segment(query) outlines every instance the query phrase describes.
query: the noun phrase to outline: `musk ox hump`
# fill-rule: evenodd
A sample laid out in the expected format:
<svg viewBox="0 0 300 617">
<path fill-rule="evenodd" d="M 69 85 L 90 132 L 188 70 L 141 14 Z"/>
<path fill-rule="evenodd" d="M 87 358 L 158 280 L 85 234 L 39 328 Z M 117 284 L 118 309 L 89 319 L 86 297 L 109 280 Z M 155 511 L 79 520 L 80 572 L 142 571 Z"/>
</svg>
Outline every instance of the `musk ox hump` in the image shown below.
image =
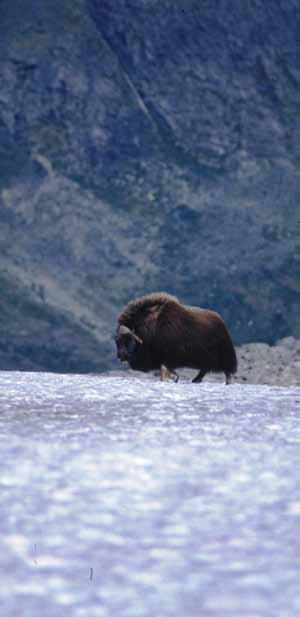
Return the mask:
<svg viewBox="0 0 300 617">
<path fill-rule="evenodd" d="M 128 327 L 146 342 L 151 342 L 155 334 L 159 317 L 165 307 L 175 303 L 180 306 L 179 302 L 176 297 L 175 297 L 163 292 L 157 292 L 136 299 L 128 303 L 128 304 L 123 310 L 118 319 L 120 325 Z"/>
<path fill-rule="evenodd" d="M 143 320 L 146 315 L 154 311 L 159 311 L 162 307 L 171 302 L 179 303 L 176 297 L 163 292 L 156 292 L 158 293 L 149 294 L 136 299 L 129 302 L 120 315 L 118 319 L 119 323 L 131 328 L 136 321 Z"/>
</svg>

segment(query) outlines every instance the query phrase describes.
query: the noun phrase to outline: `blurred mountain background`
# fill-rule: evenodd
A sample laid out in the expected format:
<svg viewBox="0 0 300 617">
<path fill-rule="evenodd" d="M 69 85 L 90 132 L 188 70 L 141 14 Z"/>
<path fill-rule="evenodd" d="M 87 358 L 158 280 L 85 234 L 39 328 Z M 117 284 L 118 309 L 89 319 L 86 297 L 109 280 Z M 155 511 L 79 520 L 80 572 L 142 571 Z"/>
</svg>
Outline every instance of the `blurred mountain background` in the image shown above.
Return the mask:
<svg viewBox="0 0 300 617">
<path fill-rule="evenodd" d="M 214 308 L 226 319 L 236 344 L 254 341 L 273 343 L 286 336 L 300 337 L 299 294 L 300 268 L 300 36 L 299 0 L 262 1 L 209 0 L 0 0 L 0 369 L 96 372 L 116 366 L 113 337 L 118 312 L 132 297 L 161 289 L 175 294 L 185 303 Z"/>
</svg>

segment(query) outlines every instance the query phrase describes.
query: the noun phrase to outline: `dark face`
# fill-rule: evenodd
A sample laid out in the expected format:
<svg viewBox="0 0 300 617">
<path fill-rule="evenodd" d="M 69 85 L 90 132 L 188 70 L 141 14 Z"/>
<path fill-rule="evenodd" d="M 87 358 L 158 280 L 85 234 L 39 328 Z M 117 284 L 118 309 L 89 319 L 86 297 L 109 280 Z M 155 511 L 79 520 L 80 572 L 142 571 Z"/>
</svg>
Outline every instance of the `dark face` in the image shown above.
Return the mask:
<svg viewBox="0 0 300 617">
<path fill-rule="evenodd" d="M 126 334 L 117 332 L 115 339 L 117 350 L 117 356 L 122 362 L 126 362 L 130 363 L 130 361 L 137 349 L 140 343 L 138 341 L 137 337 L 132 333 L 129 330 Z"/>
</svg>

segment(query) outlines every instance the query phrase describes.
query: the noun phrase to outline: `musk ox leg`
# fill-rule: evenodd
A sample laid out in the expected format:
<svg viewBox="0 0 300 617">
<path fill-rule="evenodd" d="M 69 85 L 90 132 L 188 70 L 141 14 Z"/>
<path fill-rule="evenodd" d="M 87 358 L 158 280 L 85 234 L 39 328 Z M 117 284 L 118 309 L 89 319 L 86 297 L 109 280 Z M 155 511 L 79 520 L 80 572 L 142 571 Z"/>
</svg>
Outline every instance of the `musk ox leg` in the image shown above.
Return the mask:
<svg viewBox="0 0 300 617">
<path fill-rule="evenodd" d="M 197 375 L 192 381 L 192 383 L 199 383 L 201 382 L 208 371 L 204 369 L 201 369 Z"/>
<path fill-rule="evenodd" d="M 176 384 L 179 380 L 179 376 L 178 373 L 177 373 L 173 370 L 174 371 L 169 371 L 170 377 L 171 381 L 172 379 Z"/>
<path fill-rule="evenodd" d="M 160 377 L 161 381 L 167 381 L 170 379 L 176 382 L 176 384 L 179 379 L 179 378 L 178 374 L 174 371 L 169 370 L 165 365 L 161 365 L 160 370 Z"/>
<path fill-rule="evenodd" d="M 231 373 L 226 373 L 225 371 L 225 383 L 226 385 L 230 385 L 232 382 L 232 377 Z"/>
<path fill-rule="evenodd" d="M 160 370 L 160 377 L 161 381 L 168 381 L 170 376 L 170 374 L 166 366 L 165 365 L 161 365 Z"/>
</svg>

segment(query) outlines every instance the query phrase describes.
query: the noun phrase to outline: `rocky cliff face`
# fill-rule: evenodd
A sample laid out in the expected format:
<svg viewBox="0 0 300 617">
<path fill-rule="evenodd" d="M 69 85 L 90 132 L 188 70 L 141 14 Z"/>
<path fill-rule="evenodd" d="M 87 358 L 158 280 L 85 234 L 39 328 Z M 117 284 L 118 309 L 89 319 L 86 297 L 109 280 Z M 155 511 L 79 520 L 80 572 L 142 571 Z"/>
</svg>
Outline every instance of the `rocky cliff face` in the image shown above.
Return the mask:
<svg viewBox="0 0 300 617">
<path fill-rule="evenodd" d="M 280 0 L 271 6 L 260 0 L 250 3 L 221 0 L 176 2 L 169 0 L 22 0 L 0 4 L 0 256 L 0 368 L 34 368 L 64 371 L 97 371 L 113 365 L 112 333 L 119 310 L 133 296 L 160 289 L 177 294 L 184 302 L 212 307 L 223 314 L 237 343 L 258 340 L 271 343 L 286 335 L 300 336 L 299 299 L 300 252 L 299 228 L 300 98 L 300 17 L 297 0 Z"/>
</svg>

